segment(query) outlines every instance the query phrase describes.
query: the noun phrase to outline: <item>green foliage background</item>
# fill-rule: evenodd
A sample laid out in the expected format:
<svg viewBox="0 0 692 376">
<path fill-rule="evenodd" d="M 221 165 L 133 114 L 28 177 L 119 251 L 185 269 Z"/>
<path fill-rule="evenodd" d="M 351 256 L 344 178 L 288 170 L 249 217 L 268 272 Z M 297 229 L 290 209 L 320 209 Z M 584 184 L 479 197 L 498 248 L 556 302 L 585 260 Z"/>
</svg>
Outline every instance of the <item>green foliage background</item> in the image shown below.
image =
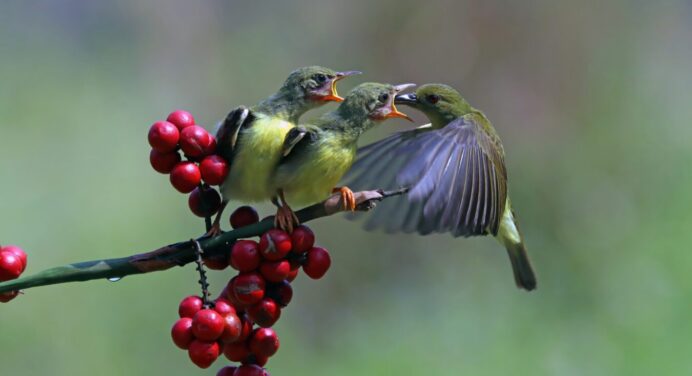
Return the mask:
<svg viewBox="0 0 692 376">
<path fill-rule="evenodd" d="M 333 268 L 319 283 L 301 277 L 295 284 L 295 297 L 277 327 L 283 347 L 269 365 L 274 375 L 679 375 L 692 373 L 690 356 L 692 293 L 691 267 L 692 145 L 692 7 L 689 2 L 418 1 L 297 1 L 293 2 L 187 1 L 9 1 L 0 3 L 0 242 L 21 244 L 29 253 L 29 273 L 67 262 L 127 255 L 200 234 L 203 224 L 188 212 L 186 200 L 148 166 L 147 127 L 176 107 L 190 110 L 208 130 L 238 104 L 251 104 L 274 91 L 291 69 L 310 64 L 365 71 L 363 76 L 344 82 L 342 93 L 361 81 L 450 83 L 491 118 L 505 142 L 512 195 L 539 278 L 539 289 L 531 295 L 514 289 L 506 254 L 491 238 L 459 239 L 366 233 L 356 224 L 335 216 L 312 224 L 321 244 L 332 250 Z M 150 275 L 128 277 L 115 284 L 104 281 L 32 289 L 11 304 L 0 306 L 0 375 L 213 375 L 216 370 L 198 371 L 168 339 L 179 299 L 198 290 L 192 266 Z M 391 121 L 368 135 L 365 142 L 411 125 Z M 231 274 L 215 272 L 211 285 L 218 290 Z"/>
</svg>

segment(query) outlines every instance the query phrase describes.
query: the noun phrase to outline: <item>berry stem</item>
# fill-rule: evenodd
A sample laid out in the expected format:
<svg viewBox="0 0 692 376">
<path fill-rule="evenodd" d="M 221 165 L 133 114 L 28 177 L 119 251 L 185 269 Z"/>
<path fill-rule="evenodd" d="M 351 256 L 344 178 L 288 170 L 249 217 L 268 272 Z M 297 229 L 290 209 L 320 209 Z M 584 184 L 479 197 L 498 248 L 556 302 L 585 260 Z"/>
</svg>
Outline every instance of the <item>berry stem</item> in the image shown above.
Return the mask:
<svg viewBox="0 0 692 376">
<path fill-rule="evenodd" d="M 197 270 L 200 278 L 198 282 L 201 286 L 203 303 L 205 308 L 213 308 L 213 303 L 209 299 L 210 294 L 209 291 L 209 284 L 207 279 L 206 272 L 203 265 L 202 256 L 204 252 L 202 247 L 199 241 L 195 239 L 191 239 L 190 241 L 193 245 L 195 250 L 196 257 L 195 261 Z"/>
</svg>

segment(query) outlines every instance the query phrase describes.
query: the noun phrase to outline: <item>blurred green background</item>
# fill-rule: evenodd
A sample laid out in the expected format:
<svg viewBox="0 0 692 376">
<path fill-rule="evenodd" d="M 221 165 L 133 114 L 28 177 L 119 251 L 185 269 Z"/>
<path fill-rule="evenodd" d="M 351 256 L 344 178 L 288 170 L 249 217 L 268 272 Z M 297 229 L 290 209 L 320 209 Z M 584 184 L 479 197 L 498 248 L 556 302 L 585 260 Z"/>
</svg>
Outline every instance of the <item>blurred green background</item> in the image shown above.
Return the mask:
<svg viewBox="0 0 692 376">
<path fill-rule="evenodd" d="M 186 199 L 148 166 L 147 126 L 176 108 L 188 109 L 208 130 L 235 105 L 251 104 L 273 92 L 292 69 L 311 64 L 366 72 L 356 79 L 343 81 L 342 93 L 362 80 L 392 82 L 445 82 L 457 87 L 472 104 L 486 112 L 504 139 L 510 178 L 510 189 L 539 278 L 539 290 L 529 294 L 515 289 L 505 251 L 490 238 L 459 239 L 364 233 L 357 224 L 336 216 L 312 223 L 320 243 L 332 251 L 333 265 L 325 280 L 313 281 L 303 276 L 294 284 L 295 298 L 276 327 L 283 347 L 268 365 L 273 375 L 692 375 L 692 292 L 690 239 L 692 196 L 692 6 L 689 2 L 599 1 L 343 1 L 248 2 L 216 1 L 9 1 L 0 2 L 0 242 L 20 244 L 29 254 L 29 273 L 69 262 L 127 255 L 200 234 L 204 224 L 189 213 Z M 117 283 L 98 281 L 33 289 L 0 309 L 0 375 L 212 375 L 226 362 L 221 360 L 209 370 L 197 370 L 168 337 L 181 297 L 198 292 L 194 269 L 190 266 L 161 273 L 128 277 Z M 363 143 L 411 125 L 402 121 L 388 123 L 364 137 Z M 214 272 L 211 285 L 217 292 L 232 272 Z M 270 214 L 270 206 L 260 206 L 262 215 Z"/>
</svg>

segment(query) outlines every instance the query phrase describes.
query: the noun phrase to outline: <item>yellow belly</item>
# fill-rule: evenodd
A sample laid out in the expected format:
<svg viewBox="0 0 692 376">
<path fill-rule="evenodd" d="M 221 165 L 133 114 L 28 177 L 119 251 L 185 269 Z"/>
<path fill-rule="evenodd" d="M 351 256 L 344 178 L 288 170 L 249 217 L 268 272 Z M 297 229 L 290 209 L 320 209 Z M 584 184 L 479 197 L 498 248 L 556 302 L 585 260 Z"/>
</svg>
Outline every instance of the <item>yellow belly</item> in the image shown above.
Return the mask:
<svg viewBox="0 0 692 376">
<path fill-rule="evenodd" d="M 291 123 L 283 120 L 271 118 L 258 118 L 251 127 L 244 131 L 236 147 L 236 152 L 226 182 L 222 188 L 224 198 L 233 200 L 250 201 L 266 201 L 275 195 L 275 191 L 270 185 L 270 177 L 280 158 L 283 143 L 285 136 L 290 129 L 295 126 Z"/>
</svg>

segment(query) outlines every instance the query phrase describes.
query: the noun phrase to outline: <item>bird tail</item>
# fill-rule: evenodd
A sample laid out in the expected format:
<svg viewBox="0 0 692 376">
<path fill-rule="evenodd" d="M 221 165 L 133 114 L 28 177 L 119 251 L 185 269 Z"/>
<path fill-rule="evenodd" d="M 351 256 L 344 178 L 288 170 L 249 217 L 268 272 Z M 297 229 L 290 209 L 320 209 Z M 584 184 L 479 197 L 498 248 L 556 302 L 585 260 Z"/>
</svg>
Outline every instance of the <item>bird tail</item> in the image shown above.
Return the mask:
<svg viewBox="0 0 692 376">
<path fill-rule="evenodd" d="M 515 282 L 518 287 L 530 291 L 535 289 L 537 285 L 536 277 L 530 262 L 525 246 L 523 242 L 508 244 L 505 245 L 509 256 L 514 275 Z"/>
</svg>

